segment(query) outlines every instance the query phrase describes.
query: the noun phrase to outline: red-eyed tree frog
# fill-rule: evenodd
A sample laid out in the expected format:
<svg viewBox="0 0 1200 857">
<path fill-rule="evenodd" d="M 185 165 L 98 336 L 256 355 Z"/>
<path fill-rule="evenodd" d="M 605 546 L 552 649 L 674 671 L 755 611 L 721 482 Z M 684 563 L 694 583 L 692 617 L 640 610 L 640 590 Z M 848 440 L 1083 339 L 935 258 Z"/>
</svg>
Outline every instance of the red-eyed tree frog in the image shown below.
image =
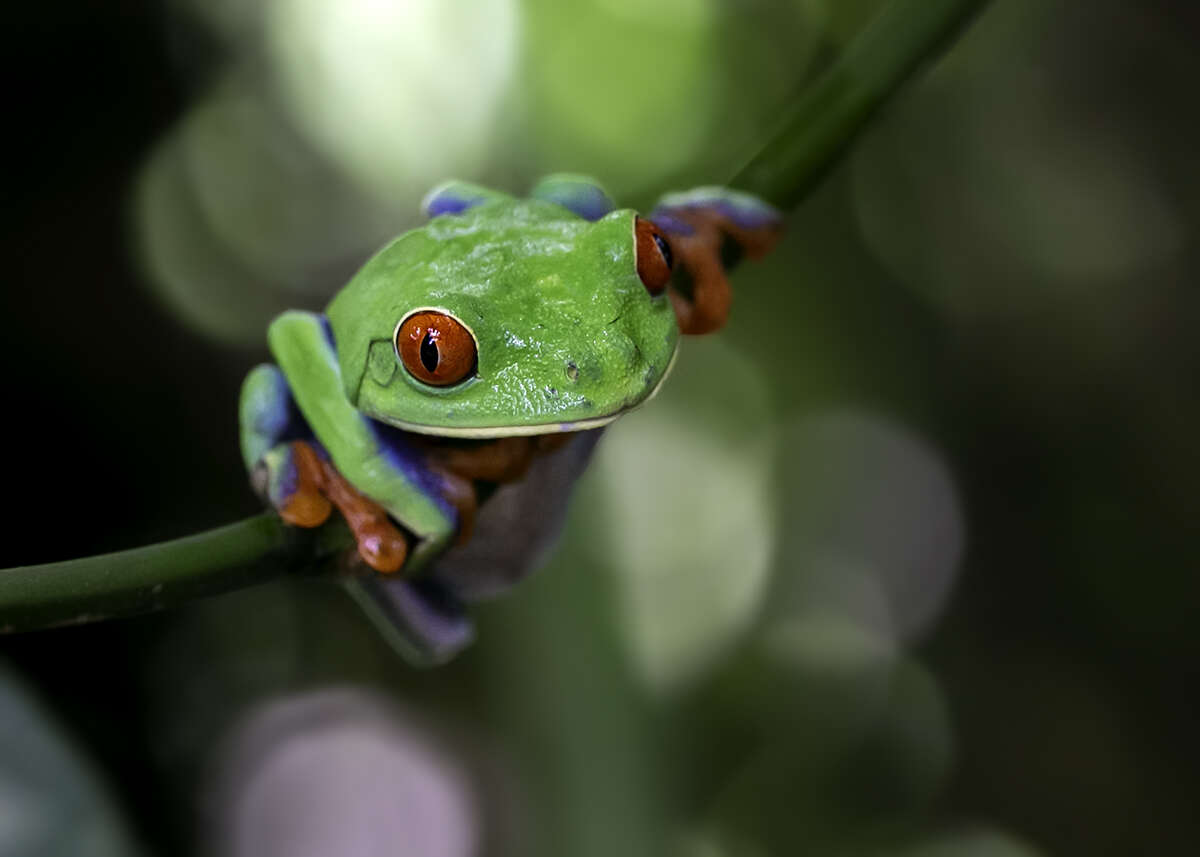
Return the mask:
<svg viewBox="0 0 1200 857">
<path fill-rule="evenodd" d="M 458 180 L 436 187 L 422 202 L 427 224 L 402 234 L 377 253 L 331 301 L 324 314 L 286 311 L 268 327 L 268 344 L 277 364 L 258 365 L 246 378 L 240 401 L 241 450 L 255 488 L 289 525 L 318 527 L 337 509 L 353 532 L 363 573 L 350 578 L 350 590 L 399 648 L 426 661 L 445 661 L 474 635 L 464 604 L 494 594 L 528 573 L 558 531 L 573 482 L 582 471 L 604 427 L 653 395 L 673 364 L 679 334 L 703 334 L 722 326 L 731 304 L 726 272 L 741 256 L 760 257 L 780 234 L 780 213 L 755 197 L 713 186 L 665 196 L 647 218 L 617 207 L 600 185 L 586 177 L 561 174 L 542 179 L 525 200 Z"/>
</svg>

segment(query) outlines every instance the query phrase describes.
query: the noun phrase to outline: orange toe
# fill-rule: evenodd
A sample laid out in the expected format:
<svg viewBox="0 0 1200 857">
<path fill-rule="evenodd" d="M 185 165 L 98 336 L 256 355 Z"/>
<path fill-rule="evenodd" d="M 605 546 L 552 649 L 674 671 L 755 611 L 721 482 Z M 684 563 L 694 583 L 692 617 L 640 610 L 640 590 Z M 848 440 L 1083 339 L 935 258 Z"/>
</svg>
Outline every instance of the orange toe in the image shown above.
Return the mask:
<svg viewBox="0 0 1200 857">
<path fill-rule="evenodd" d="M 279 511 L 281 518 L 287 523 L 294 526 L 309 528 L 320 526 L 329 518 L 332 511 L 332 505 L 326 498 L 316 491 L 297 491 L 289 498 L 287 502 Z"/>
<path fill-rule="evenodd" d="M 366 564 L 376 571 L 386 574 L 392 574 L 401 570 L 407 555 L 407 544 L 403 536 L 389 523 L 385 521 L 361 528 L 355 531 L 360 556 Z"/>
</svg>

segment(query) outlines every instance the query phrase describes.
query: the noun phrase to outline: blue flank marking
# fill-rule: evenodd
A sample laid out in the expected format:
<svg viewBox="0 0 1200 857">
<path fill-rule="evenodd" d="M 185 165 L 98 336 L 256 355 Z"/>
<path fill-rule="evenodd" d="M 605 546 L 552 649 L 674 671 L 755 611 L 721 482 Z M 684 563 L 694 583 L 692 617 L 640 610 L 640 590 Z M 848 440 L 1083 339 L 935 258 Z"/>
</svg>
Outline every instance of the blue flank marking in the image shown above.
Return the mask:
<svg viewBox="0 0 1200 857">
<path fill-rule="evenodd" d="M 363 416 L 373 434 L 383 459 L 409 482 L 415 485 L 422 494 L 433 500 L 450 520 L 457 521 L 457 509 L 444 498 L 442 479 L 426 467 L 424 453 L 409 438 L 409 434 L 395 427 Z"/>
<path fill-rule="evenodd" d="M 322 312 L 318 317 L 322 327 L 323 332 L 330 347 L 336 355 L 336 344 L 334 335 L 331 324 L 327 316 Z"/>
<path fill-rule="evenodd" d="M 268 441 L 268 449 L 280 443 L 296 440 L 310 440 L 313 436 L 312 432 L 291 395 L 289 386 L 281 371 L 272 365 L 272 382 L 273 389 L 256 391 L 256 412 L 253 425 L 253 432 Z"/>
<path fill-rule="evenodd" d="M 277 472 L 268 489 L 272 503 L 277 509 L 286 505 L 297 489 L 298 483 L 298 471 L 295 465 L 294 457 L 289 449 L 285 457 L 283 465 Z"/>
<path fill-rule="evenodd" d="M 255 390 L 253 430 L 255 434 L 268 439 L 273 443 L 285 436 L 291 420 L 291 410 L 288 406 L 291 402 L 290 389 L 281 371 L 271 366 L 270 389 L 266 390 L 260 388 Z"/>
</svg>

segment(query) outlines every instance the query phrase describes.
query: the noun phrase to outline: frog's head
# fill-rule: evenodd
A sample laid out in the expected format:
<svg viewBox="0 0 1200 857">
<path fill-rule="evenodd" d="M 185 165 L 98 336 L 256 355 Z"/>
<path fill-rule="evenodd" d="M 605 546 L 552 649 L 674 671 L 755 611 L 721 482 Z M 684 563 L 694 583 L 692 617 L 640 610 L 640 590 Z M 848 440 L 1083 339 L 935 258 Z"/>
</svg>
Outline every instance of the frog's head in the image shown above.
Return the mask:
<svg viewBox="0 0 1200 857">
<path fill-rule="evenodd" d="M 327 308 L 348 399 L 367 415 L 407 430 L 438 435 L 482 438 L 567 431 L 602 425 L 649 398 L 664 378 L 674 357 L 679 330 L 666 290 L 671 253 L 652 224 L 621 208 L 590 221 L 547 199 L 517 200 L 499 195 L 432 219 L 425 227 L 404 234 L 371 259 Z"/>
</svg>

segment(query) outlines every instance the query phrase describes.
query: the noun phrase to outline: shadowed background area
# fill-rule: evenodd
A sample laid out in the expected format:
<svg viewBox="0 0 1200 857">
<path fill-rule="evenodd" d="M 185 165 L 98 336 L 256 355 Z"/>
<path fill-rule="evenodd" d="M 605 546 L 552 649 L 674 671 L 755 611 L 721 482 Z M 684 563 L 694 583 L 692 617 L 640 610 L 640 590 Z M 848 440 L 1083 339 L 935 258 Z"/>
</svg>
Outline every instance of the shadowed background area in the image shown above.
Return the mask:
<svg viewBox="0 0 1200 857">
<path fill-rule="evenodd" d="M 1195 495 L 1200 473 L 1197 325 L 1200 320 L 1200 128 L 1192 111 L 1200 14 L 1189 2 L 995 0 L 950 52 L 893 102 L 814 195 L 788 217 L 787 236 L 773 255 L 736 273 L 733 317 L 720 335 L 684 342 L 674 373 L 652 405 L 613 426 L 579 485 L 560 548 L 537 575 L 477 611 L 479 642 L 448 667 L 419 672 L 398 661 L 339 589 L 311 582 L 276 582 L 141 618 L 0 639 L 0 855 L 301 854 L 505 855 L 1008 857 L 1186 852 L 1200 837 L 1200 750 L 1192 692 L 1200 652 Z M 319 308 L 381 242 L 416 223 L 419 196 L 451 174 L 518 193 L 554 169 L 594 173 L 619 201 L 646 207 L 661 191 L 727 180 L 769 133 L 781 109 L 881 6 L 877 1 L 489 0 L 171 0 L 120 4 L 50 0 L 6 9 L 10 168 L 4 209 L 7 529 L 0 567 L 101 553 L 209 528 L 259 511 L 237 455 L 236 399 L 243 373 L 265 357 L 265 323 L 285 307 Z"/>
</svg>

